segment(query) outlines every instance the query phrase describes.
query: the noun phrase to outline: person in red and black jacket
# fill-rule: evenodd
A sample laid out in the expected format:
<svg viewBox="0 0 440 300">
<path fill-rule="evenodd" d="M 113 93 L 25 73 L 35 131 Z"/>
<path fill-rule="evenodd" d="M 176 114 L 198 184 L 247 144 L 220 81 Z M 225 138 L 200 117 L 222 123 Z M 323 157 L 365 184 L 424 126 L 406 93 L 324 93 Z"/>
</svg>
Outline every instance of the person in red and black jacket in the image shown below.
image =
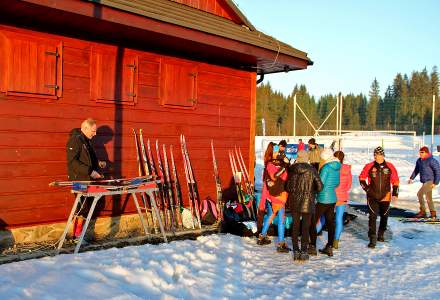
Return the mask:
<svg viewBox="0 0 440 300">
<path fill-rule="evenodd" d="M 384 242 L 384 232 L 386 232 L 389 209 L 391 200 L 397 201 L 399 185 L 399 179 L 397 171 L 393 164 L 384 160 L 385 155 L 383 147 L 377 147 L 374 151 L 374 161 L 365 165 L 359 176 L 360 184 L 367 194 L 367 201 L 369 209 L 369 229 L 368 234 L 370 241 L 368 245 L 369 248 L 375 248 L 376 244 L 376 241 Z M 376 221 L 378 213 L 380 216 L 380 223 L 378 232 L 376 237 Z"/>
</svg>

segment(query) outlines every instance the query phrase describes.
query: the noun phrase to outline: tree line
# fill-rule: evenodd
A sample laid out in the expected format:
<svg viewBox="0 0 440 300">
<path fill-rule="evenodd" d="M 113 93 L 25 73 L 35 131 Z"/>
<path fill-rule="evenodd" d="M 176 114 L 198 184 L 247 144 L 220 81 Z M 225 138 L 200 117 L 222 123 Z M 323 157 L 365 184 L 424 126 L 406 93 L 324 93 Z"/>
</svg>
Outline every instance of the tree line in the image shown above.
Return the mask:
<svg viewBox="0 0 440 300">
<path fill-rule="evenodd" d="M 431 73 L 425 68 L 421 71 L 413 71 L 410 77 L 406 74 L 398 73 L 394 78 L 392 85 L 387 86 L 382 95 L 377 79 L 372 80 L 368 96 L 361 93 L 343 95 L 342 130 L 405 130 L 416 131 L 419 135 L 423 132 L 431 133 L 432 103 L 433 95 L 436 95 L 435 128 L 437 134 L 440 130 L 439 81 L 437 66 L 433 66 Z M 272 88 L 269 83 L 264 83 L 257 86 L 256 105 L 256 131 L 257 135 L 263 135 L 261 118 L 265 120 L 266 135 L 293 135 L 294 103 L 294 95 L 296 94 L 297 103 L 307 116 L 315 127 L 319 127 L 336 104 L 337 95 L 330 94 L 324 95 L 317 99 L 308 92 L 305 85 L 295 85 L 290 95 L 286 96 Z M 296 118 L 296 135 L 313 135 L 314 131 L 298 108 Z M 321 128 L 325 130 L 334 130 L 336 126 L 336 115 L 334 111 Z"/>
</svg>

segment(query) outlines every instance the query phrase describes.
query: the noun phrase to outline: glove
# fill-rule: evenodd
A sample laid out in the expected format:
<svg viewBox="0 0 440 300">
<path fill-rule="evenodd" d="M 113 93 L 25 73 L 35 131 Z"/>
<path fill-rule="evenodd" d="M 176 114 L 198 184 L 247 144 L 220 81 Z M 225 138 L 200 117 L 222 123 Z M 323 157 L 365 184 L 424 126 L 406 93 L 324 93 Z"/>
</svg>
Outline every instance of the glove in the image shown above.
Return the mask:
<svg viewBox="0 0 440 300">
<path fill-rule="evenodd" d="M 367 183 L 365 182 L 367 181 L 361 180 L 360 183 L 361 186 L 364 191 L 366 192 L 368 191 L 368 187 L 369 187 Z"/>
</svg>

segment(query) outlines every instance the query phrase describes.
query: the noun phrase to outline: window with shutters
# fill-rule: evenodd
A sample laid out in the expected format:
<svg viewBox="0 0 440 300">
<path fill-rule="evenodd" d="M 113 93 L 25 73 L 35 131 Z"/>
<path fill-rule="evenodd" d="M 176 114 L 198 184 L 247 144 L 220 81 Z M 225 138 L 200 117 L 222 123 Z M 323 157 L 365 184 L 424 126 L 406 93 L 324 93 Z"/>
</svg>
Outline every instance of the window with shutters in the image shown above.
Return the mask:
<svg viewBox="0 0 440 300">
<path fill-rule="evenodd" d="M 94 47 L 91 53 L 92 57 L 91 66 L 91 88 L 92 98 L 99 102 L 111 103 L 130 104 L 132 105 L 136 103 L 137 83 L 137 56 L 126 49 L 119 47 Z"/>
<path fill-rule="evenodd" d="M 179 108 L 194 108 L 197 102 L 197 66 L 185 61 L 174 59 L 163 59 L 161 65 L 161 104 L 167 106 Z"/>
<path fill-rule="evenodd" d="M 40 39 L 29 35 L 14 33 L 7 34 L 7 46 L 5 47 L 7 60 L 7 75 L 4 81 L 4 89 L 8 95 L 13 95 L 34 97 L 55 98 L 61 97 L 62 89 L 62 43 L 56 40 Z"/>
</svg>

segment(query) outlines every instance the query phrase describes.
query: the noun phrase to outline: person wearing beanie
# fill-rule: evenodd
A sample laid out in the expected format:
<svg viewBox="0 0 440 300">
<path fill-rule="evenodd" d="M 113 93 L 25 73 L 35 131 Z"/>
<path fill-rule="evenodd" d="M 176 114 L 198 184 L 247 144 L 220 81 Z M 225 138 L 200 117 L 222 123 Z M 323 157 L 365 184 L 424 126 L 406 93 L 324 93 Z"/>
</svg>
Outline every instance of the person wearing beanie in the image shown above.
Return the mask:
<svg viewBox="0 0 440 300">
<path fill-rule="evenodd" d="M 297 158 L 294 164 L 289 167 L 289 172 L 287 184 L 288 199 L 287 204 L 293 216 L 292 241 L 294 256 L 294 261 L 305 261 L 309 259 L 308 251 L 309 243 L 309 235 L 312 218 L 315 211 L 315 196 L 322 188 L 322 183 L 316 169 L 308 163 L 308 153 L 304 150 L 300 150 L 297 155 Z M 299 247 L 298 240 L 300 233 L 301 228 L 301 248 Z"/>
<path fill-rule="evenodd" d="M 384 242 L 384 234 L 387 228 L 387 223 L 390 204 L 391 200 L 396 201 L 398 197 L 399 183 L 399 179 L 397 171 L 392 163 L 385 161 L 385 153 L 383 147 L 377 147 L 374 151 L 374 161 L 371 162 L 365 165 L 359 177 L 360 184 L 366 193 L 369 212 L 369 227 L 368 236 L 370 241 L 368 245 L 369 248 L 375 248 L 377 241 Z M 378 231 L 376 236 L 376 222 L 378 214 L 380 217 L 380 223 Z"/>
<path fill-rule="evenodd" d="M 285 166 L 287 169 L 290 164 L 290 162 L 286 155 L 286 150 L 287 144 L 286 140 L 281 140 L 278 144 L 279 148 L 278 155 L 277 159 L 284 164 L 284 168 Z"/>
<path fill-rule="evenodd" d="M 319 170 L 320 158 L 321 149 L 319 147 L 314 138 L 310 138 L 308 142 L 309 160 L 310 164 L 318 171 Z"/>
<path fill-rule="evenodd" d="M 333 156 L 333 152 L 329 149 L 324 149 L 320 156 L 323 162 L 322 166 L 319 173 L 323 186 L 322 190 L 317 194 L 317 203 L 311 233 L 311 244 L 309 248 L 309 253 L 314 255 L 316 252 L 317 229 L 316 226 L 323 215 L 325 218 L 325 223 L 327 223 L 328 231 L 328 241 L 325 247 L 319 250 L 320 252 L 329 256 L 333 256 L 333 243 L 335 234 L 334 213 L 335 206 L 337 199 L 335 190 L 338 186 L 340 182 L 340 172 L 341 164 L 338 159 Z"/>
<path fill-rule="evenodd" d="M 438 161 L 430 154 L 428 147 L 424 146 L 419 151 L 419 157 L 416 162 L 415 168 L 410 177 L 408 181 L 410 185 L 417 175 L 420 174 L 420 181 L 422 185 L 417 194 L 420 207 L 419 212 L 414 216 L 417 218 L 427 218 L 425 203 L 425 197 L 429 208 L 431 218 L 437 218 L 434 203 L 432 199 L 432 191 L 437 184 L 438 186 L 440 179 L 440 165 Z"/>
</svg>

